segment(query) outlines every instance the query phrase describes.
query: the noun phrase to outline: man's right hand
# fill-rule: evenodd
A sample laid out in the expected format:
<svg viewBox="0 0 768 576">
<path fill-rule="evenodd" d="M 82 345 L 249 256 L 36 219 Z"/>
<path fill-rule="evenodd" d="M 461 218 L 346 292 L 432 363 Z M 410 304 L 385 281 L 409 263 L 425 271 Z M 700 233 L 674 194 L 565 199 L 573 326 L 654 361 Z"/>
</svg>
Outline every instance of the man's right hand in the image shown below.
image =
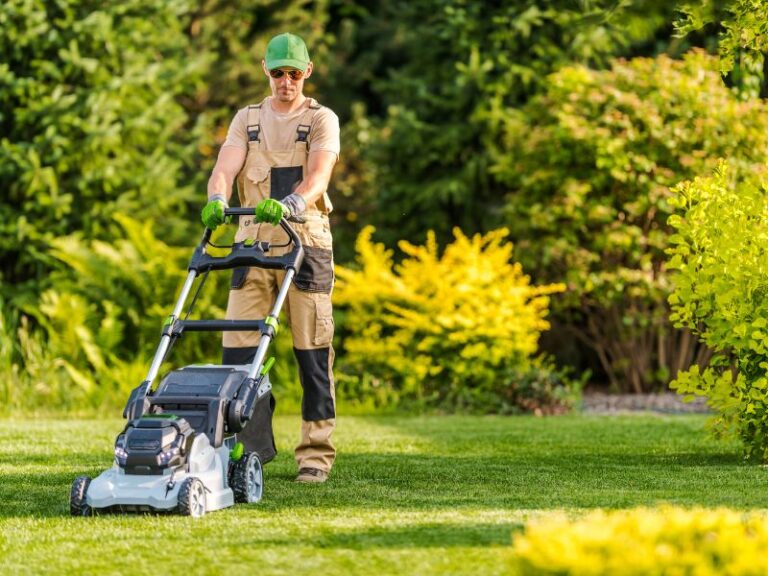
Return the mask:
<svg viewBox="0 0 768 576">
<path fill-rule="evenodd" d="M 225 217 L 224 212 L 228 205 L 224 197 L 220 195 L 213 195 L 203 209 L 201 215 L 202 223 L 209 229 L 214 230 L 216 227 L 225 222 Z"/>
</svg>

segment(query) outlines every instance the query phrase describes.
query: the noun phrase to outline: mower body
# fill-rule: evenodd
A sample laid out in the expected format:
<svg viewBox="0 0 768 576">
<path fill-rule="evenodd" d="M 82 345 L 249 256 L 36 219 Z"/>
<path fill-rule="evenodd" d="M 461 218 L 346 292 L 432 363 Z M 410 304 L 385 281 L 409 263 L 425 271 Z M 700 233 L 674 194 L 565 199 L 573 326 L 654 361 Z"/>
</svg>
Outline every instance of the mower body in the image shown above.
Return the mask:
<svg viewBox="0 0 768 576">
<path fill-rule="evenodd" d="M 84 491 L 81 509 L 87 513 L 162 512 L 185 512 L 189 504 L 184 488 L 188 479 L 199 481 L 204 489 L 204 511 L 214 511 L 235 504 L 237 487 L 248 502 L 249 486 L 233 486 L 239 482 L 257 481 L 258 497 L 261 490 L 261 460 L 251 458 L 250 468 L 238 477 L 239 463 L 231 458 L 242 423 L 239 419 L 238 397 L 253 395 L 260 414 L 271 402 L 271 386 L 267 374 L 262 377 L 257 388 L 249 389 L 247 366 L 200 365 L 187 367 L 168 373 L 156 391 L 138 401 L 130 399 L 126 411 L 134 412 L 142 406 L 143 414 L 134 414 L 116 440 L 113 466 L 89 482 Z"/>
<path fill-rule="evenodd" d="M 137 472 L 135 468 L 120 465 L 117 457 L 113 466 L 91 481 L 86 496 L 86 502 L 92 512 L 103 513 L 142 512 L 174 512 L 178 509 L 180 488 L 188 477 L 198 478 L 206 489 L 206 510 L 211 511 L 225 508 L 234 504 L 234 493 L 229 485 L 228 474 L 230 459 L 230 449 L 226 443 L 217 449 L 213 449 L 205 434 L 197 434 L 192 441 L 188 453 L 178 466 L 162 466 L 149 472 Z M 149 417 L 143 422 L 154 423 Z"/>
</svg>

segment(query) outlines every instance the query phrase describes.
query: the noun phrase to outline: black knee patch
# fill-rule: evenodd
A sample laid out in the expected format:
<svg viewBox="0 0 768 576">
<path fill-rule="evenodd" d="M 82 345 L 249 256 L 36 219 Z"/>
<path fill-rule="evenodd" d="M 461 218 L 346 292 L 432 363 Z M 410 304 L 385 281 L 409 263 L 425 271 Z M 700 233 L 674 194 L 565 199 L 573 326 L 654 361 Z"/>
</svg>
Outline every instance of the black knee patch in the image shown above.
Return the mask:
<svg viewBox="0 0 768 576">
<path fill-rule="evenodd" d="M 297 288 L 304 291 L 317 292 L 330 294 L 334 283 L 333 258 L 333 250 L 309 246 L 304 246 L 304 258 L 299 270 L 295 276 L 293 281 Z"/>
<path fill-rule="evenodd" d="M 300 350 L 293 348 L 299 365 L 299 374 L 303 390 L 302 409 L 302 416 L 305 421 L 317 421 L 335 418 L 335 407 L 333 398 L 331 394 L 331 385 L 329 371 L 330 348 L 326 348 L 311 350 Z"/>
<path fill-rule="evenodd" d="M 240 365 L 253 363 L 252 362 L 258 347 L 231 348 L 223 347 L 222 364 L 227 365 Z"/>
</svg>

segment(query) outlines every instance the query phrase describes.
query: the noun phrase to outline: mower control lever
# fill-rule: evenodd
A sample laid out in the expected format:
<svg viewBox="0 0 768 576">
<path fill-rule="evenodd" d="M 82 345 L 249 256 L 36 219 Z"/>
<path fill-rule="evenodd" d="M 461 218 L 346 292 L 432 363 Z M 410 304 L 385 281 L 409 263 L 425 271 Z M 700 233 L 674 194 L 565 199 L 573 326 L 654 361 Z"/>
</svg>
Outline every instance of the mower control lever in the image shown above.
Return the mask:
<svg viewBox="0 0 768 576">
<path fill-rule="evenodd" d="M 291 239 L 295 246 L 300 246 L 301 243 L 297 234 L 288 223 L 290 222 L 299 223 L 303 223 L 307 221 L 299 216 L 292 216 L 290 219 L 282 218 L 279 224 Z M 255 216 L 255 208 L 248 208 L 236 207 L 234 208 L 227 208 L 224 212 L 225 216 Z"/>
</svg>

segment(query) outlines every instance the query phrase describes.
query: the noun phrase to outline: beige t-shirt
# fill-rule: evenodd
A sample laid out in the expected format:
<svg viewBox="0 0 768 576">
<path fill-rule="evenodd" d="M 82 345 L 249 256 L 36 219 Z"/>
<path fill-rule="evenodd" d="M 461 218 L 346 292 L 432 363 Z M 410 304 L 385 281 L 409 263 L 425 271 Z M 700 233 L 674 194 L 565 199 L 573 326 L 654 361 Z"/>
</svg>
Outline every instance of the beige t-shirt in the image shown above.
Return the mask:
<svg viewBox="0 0 768 576">
<path fill-rule="evenodd" d="M 292 149 L 295 144 L 298 126 L 302 117 L 310 105 L 316 106 L 317 102 L 312 98 L 308 98 L 302 107 L 296 111 L 284 114 L 275 112 L 271 105 L 271 96 L 264 100 L 260 110 L 259 122 L 261 127 L 260 137 L 265 150 L 275 151 Z M 322 106 L 313 114 L 308 141 L 308 151 L 330 151 L 338 156 L 340 152 L 340 132 L 338 116 L 330 109 Z M 231 123 L 223 146 L 234 146 L 247 150 L 248 146 L 247 126 L 248 122 L 248 106 L 238 111 Z"/>
</svg>

